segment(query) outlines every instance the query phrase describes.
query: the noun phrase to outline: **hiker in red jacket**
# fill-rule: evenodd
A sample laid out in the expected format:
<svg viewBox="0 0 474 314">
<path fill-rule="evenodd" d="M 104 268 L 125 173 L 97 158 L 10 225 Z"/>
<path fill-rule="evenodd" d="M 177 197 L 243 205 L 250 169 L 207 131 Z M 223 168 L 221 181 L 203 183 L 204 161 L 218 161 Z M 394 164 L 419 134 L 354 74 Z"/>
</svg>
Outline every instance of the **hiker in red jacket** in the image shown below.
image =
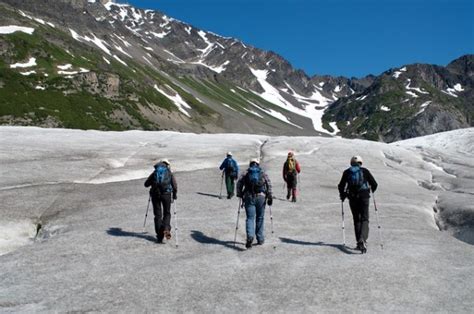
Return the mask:
<svg viewBox="0 0 474 314">
<path fill-rule="evenodd" d="M 283 178 L 287 185 L 287 195 L 286 197 L 288 201 L 292 196 L 291 202 L 296 202 L 297 191 L 296 186 L 297 188 L 297 183 L 298 175 L 301 171 L 300 166 L 297 160 L 296 160 L 292 151 L 290 151 L 286 160 L 283 167 Z"/>
</svg>

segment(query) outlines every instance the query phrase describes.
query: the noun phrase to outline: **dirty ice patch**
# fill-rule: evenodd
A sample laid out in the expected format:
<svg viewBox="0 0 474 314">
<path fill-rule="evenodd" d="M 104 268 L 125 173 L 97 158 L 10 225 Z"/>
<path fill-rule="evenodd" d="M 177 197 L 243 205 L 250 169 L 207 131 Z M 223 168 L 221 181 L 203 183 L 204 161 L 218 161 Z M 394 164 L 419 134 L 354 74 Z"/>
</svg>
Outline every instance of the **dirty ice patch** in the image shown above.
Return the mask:
<svg viewBox="0 0 474 314">
<path fill-rule="evenodd" d="M 29 221 L 22 221 L 18 222 L 0 222 L 0 255 L 3 255 L 13 251 L 22 246 L 32 243 L 36 234 L 36 225 Z"/>
<path fill-rule="evenodd" d="M 155 89 L 173 102 L 181 113 L 185 114 L 188 118 L 191 115 L 185 110 L 187 109 L 191 109 L 191 106 L 190 106 L 183 100 L 181 96 L 170 87 L 166 85 L 167 88 L 171 90 L 176 94 L 173 96 L 168 95 L 165 91 L 161 89 L 155 84 L 154 87 Z"/>
<path fill-rule="evenodd" d="M 36 60 L 37 59 L 33 57 L 31 58 L 30 58 L 28 62 L 24 63 L 18 63 L 12 64 L 11 63 L 10 68 L 25 68 L 32 67 L 37 65 Z"/>
<path fill-rule="evenodd" d="M 0 34 L 10 34 L 20 31 L 18 32 L 22 32 L 32 35 L 35 29 L 34 28 L 18 26 L 14 25 L 11 25 L 7 26 L 0 26 Z"/>
</svg>

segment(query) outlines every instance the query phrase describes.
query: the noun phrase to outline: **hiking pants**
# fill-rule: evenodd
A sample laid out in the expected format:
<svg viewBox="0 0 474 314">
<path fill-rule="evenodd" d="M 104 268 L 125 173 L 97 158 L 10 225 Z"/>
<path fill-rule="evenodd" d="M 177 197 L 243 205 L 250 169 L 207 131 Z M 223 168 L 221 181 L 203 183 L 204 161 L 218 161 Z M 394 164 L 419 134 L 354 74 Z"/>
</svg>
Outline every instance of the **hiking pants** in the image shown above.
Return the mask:
<svg viewBox="0 0 474 314">
<path fill-rule="evenodd" d="M 264 195 L 260 195 L 254 196 L 249 195 L 244 198 L 244 204 L 246 212 L 246 229 L 247 239 L 252 239 L 256 237 L 258 242 L 264 242 L 264 222 L 265 204 L 266 198 Z"/>
<path fill-rule="evenodd" d="M 225 174 L 225 180 L 227 192 L 228 197 L 229 196 L 233 196 L 234 194 L 235 185 L 234 182 L 234 178 L 229 174 Z"/>
<path fill-rule="evenodd" d="M 287 176 L 287 182 L 286 180 L 287 186 L 287 197 L 288 199 L 291 195 L 293 198 L 297 198 L 296 197 L 297 188 L 296 190 L 297 184 L 297 174 L 293 174 L 289 173 Z"/>
<path fill-rule="evenodd" d="M 357 242 L 362 241 L 367 241 L 369 233 L 369 198 L 351 198 L 349 201 L 350 206 L 353 217 L 355 233 L 356 240 Z"/>
<path fill-rule="evenodd" d="M 171 210 L 171 201 L 172 199 L 171 194 L 162 194 L 158 196 L 154 195 L 153 194 L 152 199 L 154 217 L 155 231 L 159 239 L 163 239 L 164 232 L 165 230 L 170 231 L 171 229 L 170 223 L 171 217 L 170 208 Z"/>
</svg>

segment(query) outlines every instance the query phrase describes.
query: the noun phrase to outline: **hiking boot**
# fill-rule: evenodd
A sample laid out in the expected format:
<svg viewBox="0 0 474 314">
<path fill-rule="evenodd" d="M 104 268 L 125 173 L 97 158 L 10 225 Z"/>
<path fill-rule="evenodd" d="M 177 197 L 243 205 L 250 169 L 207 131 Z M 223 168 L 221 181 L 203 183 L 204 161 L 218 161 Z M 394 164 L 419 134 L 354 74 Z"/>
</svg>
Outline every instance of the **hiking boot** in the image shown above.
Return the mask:
<svg viewBox="0 0 474 314">
<path fill-rule="evenodd" d="M 296 198 L 294 195 L 291 201 L 292 202 L 296 202 Z"/>
<path fill-rule="evenodd" d="M 367 247 L 365 242 L 363 241 L 359 241 L 357 245 L 357 249 L 361 251 L 362 255 L 363 254 L 367 252 Z"/>
<path fill-rule="evenodd" d="M 259 241 L 257 241 L 257 245 L 262 245 L 266 242 L 263 240 Z"/>
<path fill-rule="evenodd" d="M 289 200 L 291 195 L 291 191 L 289 189 L 286 197 L 287 200 Z"/>
<path fill-rule="evenodd" d="M 156 241 L 158 244 L 162 244 L 163 242 L 163 237 L 158 235 L 156 237 Z"/>
<path fill-rule="evenodd" d="M 172 239 L 171 238 L 171 232 L 169 230 L 165 230 L 164 233 L 164 237 L 168 240 Z"/>
<path fill-rule="evenodd" d="M 252 246 L 253 238 L 248 238 L 250 239 L 247 239 L 245 247 L 248 249 L 252 248 Z"/>
</svg>

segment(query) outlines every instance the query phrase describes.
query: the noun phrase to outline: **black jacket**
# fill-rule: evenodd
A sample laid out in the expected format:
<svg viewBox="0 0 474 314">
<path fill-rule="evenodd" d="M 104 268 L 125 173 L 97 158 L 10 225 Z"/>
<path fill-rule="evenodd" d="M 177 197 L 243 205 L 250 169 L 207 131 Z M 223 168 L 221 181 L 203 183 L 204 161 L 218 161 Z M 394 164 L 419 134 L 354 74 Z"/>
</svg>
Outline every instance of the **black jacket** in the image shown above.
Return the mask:
<svg viewBox="0 0 474 314">
<path fill-rule="evenodd" d="M 346 195 L 346 188 L 348 185 L 351 174 L 350 172 L 350 168 L 349 168 L 344 171 L 339 184 L 338 185 L 339 195 L 340 193 L 341 198 Z M 361 167 L 362 171 L 363 171 L 364 181 L 368 183 L 372 192 L 376 191 L 378 185 L 374 178 L 368 169 Z M 361 190 L 356 197 L 361 198 L 370 198 L 370 191 L 367 189 L 363 190 Z M 351 199 L 351 195 L 347 195 L 350 197 Z"/>
<path fill-rule="evenodd" d="M 147 179 L 144 184 L 145 187 L 151 187 L 150 191 L 150 195 L 156 195 L 160 194 L 158 187 L 157 189 L 157 184 L 155 174 L 155 172 L 152 172 Z M 177 199 L 176 198 L 177 193 L 178 189 L 177 183 L 174 175 L 170 169 L 172 191 L 163 193 L 164 194 L 173 194 L 173 198 Z"/>
</svg>

